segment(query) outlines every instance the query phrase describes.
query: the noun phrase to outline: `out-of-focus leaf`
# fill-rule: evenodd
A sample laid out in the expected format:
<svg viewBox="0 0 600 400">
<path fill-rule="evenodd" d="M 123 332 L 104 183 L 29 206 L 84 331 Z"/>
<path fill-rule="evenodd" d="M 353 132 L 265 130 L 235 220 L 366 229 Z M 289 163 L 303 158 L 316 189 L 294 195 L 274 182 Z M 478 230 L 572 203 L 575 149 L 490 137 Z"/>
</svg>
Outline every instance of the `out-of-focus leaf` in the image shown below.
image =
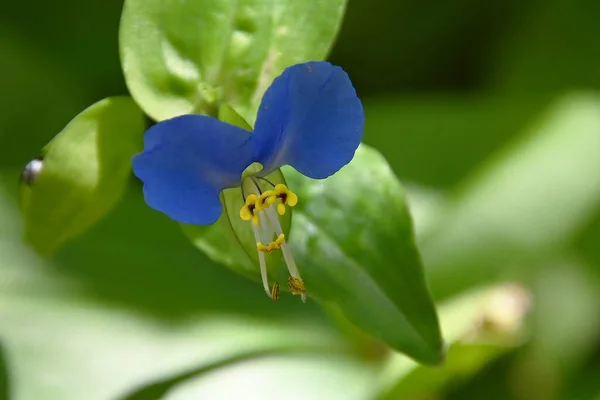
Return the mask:
<svg viewBox="0 0 600 400">
<path fill-rule="evenodd" d="M 564 262 L 552 268 L 542 271 L 535 281 L 532 289 L 536 299 L 536 308 L 532 322 L 533 328 L 532 349 L 544 364 L 549 364 L 565 373 L 572 373 L 585 362 L 594 349 L 600 336 L 600 283 L 596 277 L 576 262 Z M 560 318 L 560 325 L 556 320 L 558 314 Z"/>
<path fill-rule="evenodd" d="M 323 354 L 319 356 L 272 357 L 250 360 L 215 371 L 208 375 L 199 377 L 174 388 L 162 399 L 167 400 L 208 399 L 238 400 L 242 392 L 245 399 L 267 399 L 283 397 L 290 400 L 320 399 L 343 400 L 363 400 L 373 398 L 374 390 L 372 383 L 374 376 L 374 370 L 351 359 Z"/>
<path fill-rule="evenodd" d="M 4 346 L 0 342 L 0 400 L 9 400 L 11 396 L 10 395 L 11 391 L 10 384 L 9 366 L 7 356 L 5 352 Z"/>
<path fill-rule="evenodd" d="M 72 120 L 42 151 L 43 165 L 40 172 L 27 170 L 21 185 L 21 205 L 25 222 L 25 238 L 41 254 L 48 255 L 66 241 L 84 232 L 110 211 L 122 195 L 130 176 L 132 156 L 140 150 L 145 123 L 142 112 L 129 97 L 114 97 L 105 99 L 89 107 Z"/>
<path fill-rule="evenodd" d="M 363 145 L 357 151 L 353 161 L 333 176 L 325 180 L 317 181 L 304 178 L 287 166 L 284 171 L 291 188 L 299 195 L 299 202 L 295 209 L 291 245 L 306 285 L 308 294 L 324 301 L 334 303 L 347 318 L 366 332 L 423 363 L 436 364 L 443 360 L 443 351 L 437 316 L 426 285 L 419 253 L 414 242 L 412 222 L 405 203 L 404 191 L 383 157 L 376 151 Z"/>
<path fill-rule="evenodd" d="M 527 293 L 518 286 L 506 285 L 468 292 L 441 305 L 439 309 L 442 329 L 450 345 L 447 353 L 446 364 L 440 368 L 433 368 L 420 365 L 400 354 L 393 354 L 380 375 L 381 399 L 422 399 L 429 398 L 440 392 L 450 382 L 455 383 L 468 378 L 500 356 L 517 347 L 522 341 L 521 325 L 529 308 L 529 299 Z"/>
<path fill-rule="evenodd" d="M 61 65 L 46 48 L 35 47 L 28 43 L 23 36 L 16 33 L 4 21 L 0 29 L 0 52 L 3 56 L 0 65 L 0 75 L 11 78 L 3 80 L 2 89 L 3 94 L 0 98 L 0 132 L 1 150 L 0 165 L 13 167 L 20 166 L 35 153 L 58 131 L 63 128 L 66 120 L 86 106 L 85 91 L 81 84 L 73 79 L 73 73 Z M 6 7 L 1 18 L 6 18 L 11 14 L 10 7 Z M 28 25 L 27 35 L 32 31 Z"/>
<path fill-rule="evenodd" d="M 251 351 L 271 354 L 277 350 L 304 349 L 325 351 L 339 346 L 326 331 L 314 326 L 298 326 L 261 322 L 249 318 L 229 319 L 221 317 L 204 317 L 179 323 L 153 321 L 130 312 L 122 312 L 92 305 L 80 299 L 32 299 L 13 295 L 1 297 L 0 314 L 3 322 L 0 331 L 12 356 L 15 372 L 15 398 L 58 400 L 82 399 L 99 400 L 119 398 L 140 386 L 169 377 L 176 373 L 197 367 L 198 363 L 209 364 Z"/>
<path fill-rule="evenodd" d="M 143 206 L 142 194 L 127 197 L 108 218 L 68 245 L 53 260 L 41 259 L 19 240 L 19 219 L 16 202 L 4 191 L 4 185 L 16 191 L 13 180 L 0 179 L 0 213 L 3 224 L 0 235 L 0 335 L 11 360 L 11 392 L 15 399 L 75 400 L 85 399 L 94 400 L 117 399 L 138 388 L 200 366 L 251 353 L 305 352 L 309 353 L 346 352 L 346 342 L 322 321 L 312 305 L 276 303 L 268 301 L 245 280 L 213 265 L 190 246 L 174 224 L 163 215 Z"/>
<path fill-rule="evenodd" d="M 182 225 L 183 231 L 197 248 L 202 250 L 213 260 L 222 263 L 243 274 L 253 279 L 260 280 L 260 276 L 256 273 L 259 269 L 259 263 L 256 242 L 250 223 L 241 219 L 239 212 L 245 202 L 241 188 L 225 189 L 221 195 L 221 202 L 223 206 L 222 214 L 216 224 L 210 226 Z M 230 106 L 222 104 L 219 111 L 219 119 L 247 130 L 252 130 L 249 124 L 234 110 Z M 286 182 L 281 170 L 277 169 L 265 177 L 270 183 L 260 179 L 257 183 L 263 192 L 272 189 L 271 183 L 275 185 Z M 288 239 L 293 211 L 289 208 L 285 215 L 279 218 L 283 232 Z M 272 267 L 271 270 L 281 262 L 281 252 L 270 252 L 265 255 L 268 267 Z M 252 166 L 248 167 L 248 172 L 258 172 L 258 167 Z"/>
<path fill-rule="evenodd" d="M 516 24 L 510 29 L 510 34 L 503 35 L 487 52 L 494 57 L 489 64 L 494 67 L 489 73 L 493 85 L 502 90 L 521 96 L 534 92 L 539 93 L 552 94 L 577 87 L 582 87 L 600 89 L 600 76 L 597 72 L 600 68 L 600 50 L 596 44 L 596 38 L 600 36 L 600 26 L 596 23 L 600 10 L 600 3 L 594 0 L 579 0 L 575 2 L 567 0 L 550 0 L 539 3 L 533 2 L 519 4 L 529 8 L 521 12 L 528 17 L 515 19 Z"/>
<path fill-rule="evenodd" d="M 531 268 L 566 246 L 584 226 L 597 209 L 600 201 L 600 97 L 592 95 L 572 95 L 565 98 L 552 108 L 531 133 L 515 143 L 493 159 L 467 181 L 449 202 L 445 215 L 439 220 L 437 227 L 422 243 L 423 256 L 431 278 L 432 291 L 438 297 L 445 297 L 477 284 L 482 284 L 512 275 L 531 273 Z"/>
<path fill-rule="evenodd" d="M 412 182 L 437 188 L 452 188 L 481 163 L 520 132 L 540 112 L 547 106 L 548 100 L 535 95 L 518 97 L 483 95 L 432 95 L 423 96 L 403 96 L 365 99 L 364 103 L 366 118 L 364 142 L 378 149 L 386 158 L 395 172 L 403 183 Z"/>
<path fill-rule="evenodd" d="M 120 30 L 120 48 L 122 64 L 128 86 L 133 96 L 147 113 L 158 121 L 181 114 L 200 113 L 215 115 L 221 102 L 228 102 L 249 121 L 253 122 L 254 114 L 264 92 L 274 78 L 287 66 L 309 60 L 324 59 L 336 35 L 345 6 L 345 0 L 326 0 L 315 2 L 288 0 L 269 1 L 257 0 L 209 0 L 200 2 L 189 0 L 126 0 Z"/>
<path fill-rule="evenodd" d="M 415 235 L 418 243 L 421 238 L 427 235 L 428 232 L 435 227 L 438 215 L 444 208 L 446 199 L 445 194 L 432 188 L 413 184 L 404 184 L 406 192 L 407 202 L 410 213 L 414 223 Z"/>
<path fill-rule="evenodd" d="M 549 266 L 538 274 L 532 284 L 532 288 L 536 304 L 531 321 L 532 333 L 531 344 L 516 361 L 514 368 L 518 371 L 513 379 L 515 386 L 519 388 L 523 397 L 533 400 L 558 399 L 559 393 L 565 391 L 568 379 L 581 373 L 580 371 L 591 359 L 600 337 L 600 285 L 596 276 L 578 262 L 573 260 L 565 260 Z M 591 398 L 576 394 L 572 399 Z M 533 388 L 531 382 L 537 383 Z"/>
<path fill-rule="evenodd" d="M 287 349 L 277 349 L 272 352 L 263 350 L 245 352 L 194 369 L 153 383 L 142 387 L 135 390 L 131 393 L 122 398 L 124 400 L 153 400 L 161 398 L 174 387 L 188 380 L 237 363 L 268 356 L 285 354 Z"/>
</svg>

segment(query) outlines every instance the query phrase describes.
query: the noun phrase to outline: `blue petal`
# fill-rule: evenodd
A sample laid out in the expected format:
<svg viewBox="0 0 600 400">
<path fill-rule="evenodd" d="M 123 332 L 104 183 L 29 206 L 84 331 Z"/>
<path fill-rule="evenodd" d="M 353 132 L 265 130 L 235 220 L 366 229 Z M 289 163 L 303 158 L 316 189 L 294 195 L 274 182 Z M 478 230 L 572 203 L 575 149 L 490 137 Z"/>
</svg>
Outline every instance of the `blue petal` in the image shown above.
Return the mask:
<svg viewBox="0 0 600 400">
<path fill-rule="evenodd" d="M 171 218 L 182 223 L 205 225 L 215 222 L 221 214 L 220 192 L 224 189 L 240 185 L 242 171 L 254 161 L 253 148 L 250 139 L 250 132 L 210 117 L 197 115 L 184 115 L 158 123 L 145 132 L 145 151 L 133 157 L 133 168 L 135 175 L 143 181 L 145 200 L 149 206 L 166 214 Z"/>
<path fill-rule="evenodd" d="M 259 110 L 252 140 L 254 144 L 258 162 L 263 163 L 265 174 L 283 165 L 290 165 L 303 174 L 311 178 L 320 179 L 328 177 L 350 162 L 362 138 L 364 125 L 364 112 L 360 101 L 348 76 L 342 69 L 327 62 L 310 62 L 289 67 L 278 77 L 266 91 Z"/>
</svg>

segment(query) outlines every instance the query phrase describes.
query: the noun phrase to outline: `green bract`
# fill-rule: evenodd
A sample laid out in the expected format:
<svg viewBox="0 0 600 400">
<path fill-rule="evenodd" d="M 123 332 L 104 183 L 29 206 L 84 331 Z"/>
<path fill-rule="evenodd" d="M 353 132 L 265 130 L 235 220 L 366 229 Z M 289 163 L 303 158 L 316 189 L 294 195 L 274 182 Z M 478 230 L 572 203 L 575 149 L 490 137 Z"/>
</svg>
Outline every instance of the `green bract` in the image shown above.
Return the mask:
<svg viewBox="0 0 600 400">
<path fill-rule="evenodd" d="M 125 78 L 132 95 L 144 110 L 154 119 L 161 120 L 182 114 L 193 113 L 216 115 L 220 102 L 227 101 L 251 123 L 264 92 L 274 78 L 287 66 L 308 60 L 319 60 L 325 57 L 335 38 L 345 6 L 345 0 L 298 1 L 294 0 L 265 1 L 261 0 L 126 0 L 122 16 L 120 34 L 120 51 Z"/>
<path fill-rule="evenodd" d="M 25 221 L 24 233 L 25 239 L 33 245 L 39 253 L 46 255 L 51 253 L 64 242 L 88 229 L 108 212 L 121 197 L 131 174 L 131 157 L 141 149 L 142 135 L 145 125 L 144 117 L 141 111 L 129 97 L 115 97 L 102 100 L 89 107 L 73 119 L 43 150 L 43 167 L 40 174 L 31 182 L 21 182 L 21 206 Z"/>
<path fill-rule="evenodd" d="M 249 222 L 240 219 L 240 210 L 244 204 L 241 188 L 225 189 L 221 195 L 221 202 L 223 206 L 222 214 L 216 224 L 210 226 L 182 225 L 182 229 L 192 242 L 214 260 L 225 263 L 239 272 L 260 282 L 260 273 L 258 267 L 258 258 L 255 238 Z M 248 130 L 252 130 L 247 122 L 234 111 L 230 106 L 223 104 L 218 112 L 221 120 Z M 277 252 L 266 253 L 267 266 L 271 268 L 271 275 L 275 274 L 275 267 L 281 266 L 281 277 L 286 269 L 284 265 L 280 265 L 281 253 Z M 287 213 L 279 218 L 284 234 L 288 237 L 291 225 L 292 209 L 288 208 Z M 275 185 L 281 183 L 286 184 L 285 178 L 279 169 L 269 174 L 266 178 Z M 257 181 L 263 192 L 272 188 L 269 184 L 263 181 Z M 260 167 L 250 166 L 247 172 L 255 171 Z"/>
</svg>

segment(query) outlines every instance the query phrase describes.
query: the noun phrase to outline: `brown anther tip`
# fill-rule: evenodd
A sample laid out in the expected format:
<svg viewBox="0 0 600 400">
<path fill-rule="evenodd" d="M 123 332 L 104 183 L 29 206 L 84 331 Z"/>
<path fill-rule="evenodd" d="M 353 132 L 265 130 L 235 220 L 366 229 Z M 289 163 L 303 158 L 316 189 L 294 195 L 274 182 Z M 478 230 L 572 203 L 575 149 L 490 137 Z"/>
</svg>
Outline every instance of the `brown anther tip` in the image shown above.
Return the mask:
<svg viewBox="0 0 600 400">
<path fill-rule="evenodd" d="M 305 292 L 306 292 L 303 280 L 300 278 L 293 277 L 289 277 L 288 280 L 288 287 L 291 293 L 295 295 L 304 295 L 305 298 Z"/>
<path fill-rule="evenodd" d="M 279 299 L 280 292 L 280 288 L 278 283 L 276 282 L 273 286 L 271 292 L 271 299 L 275 301 Z"/>
</svg>

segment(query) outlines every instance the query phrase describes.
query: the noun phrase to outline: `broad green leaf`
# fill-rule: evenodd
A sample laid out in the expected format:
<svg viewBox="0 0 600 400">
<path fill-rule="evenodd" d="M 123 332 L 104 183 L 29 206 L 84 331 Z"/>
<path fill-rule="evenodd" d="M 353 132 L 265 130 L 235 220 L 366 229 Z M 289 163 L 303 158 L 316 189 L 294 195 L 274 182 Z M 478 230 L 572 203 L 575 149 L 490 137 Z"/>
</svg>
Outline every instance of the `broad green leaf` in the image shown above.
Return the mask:
<svg viewBox="0 0 600 400">
<path fill-rule="evenodd" d="M 363 330 L 394 348 L 426 364 L 437 364 L 443 360 L 443 349 L 436 312 L 425 281 L 420 255 L 414 243 L 412 221 L 405 202 L 404 191 L 383 157 L 376 151 L 363 145 L 357 151 L 353 161 L 333 176 L 325 180 L 315 181 L 303 177 L 289 168 L 283 170 L 291 187 L 299 196 L 299 203 L 295 210 L 291 244 L 309 294 L 324 301 L 334 303 L 347 318 Z"/>
<path fill-rule="evenodd" d="M 129 97 L 114 97 L 99 101 L 76 116 L 42 151 L 43 165 L 41 172 L 31 179 L 27 177 L 21 183 L 21 205 L 25 222 L 25 238 L 41 254 L 48 255 L 66 241 L 84 232 L 110 211 L 123 194 L 131 173 L 131 159 L 134 154 L 140 151 L 145 123 L 143 113 Z"/>
<path fill-rule="evenodd" d="M 423 240 L 421 248 L 431 281 L 433 293 L 440 298 L 452 295 L 474 285 L 487 283 L 513 276 L 531 273 L 533 267 L 540 265 L 567 246 L 597 212 L 600 202 L 600 96 L 580 94 L 564 97 L 532 128 L 531 132 L 518 140 L 491 159 L 469 179 L 448 200 L 448 206 L 436 225 Z"/>
<path fill-rule="evenodd" d="M 523 322 L 530 308 L 529 294 L 517 285 L 504 285 L 469 291 L 440 305 L 439 310 L 442 330 L 449 344 L 445 366 L 441 368 L 420 365 L 400 354 L 395 354 L 391 356 L 379 377 L 379 384 L 381 388 L 380 399 L 422 399 L 435 397 L 449 384 L 455 384 L 467 379 L 496 359 L 524 343 Z"/>
<path fill-rule="evenodd" d="M 337 33 L 345 6 L 345 0 L 300 1 L 292 0 L 125 0 L 120 29 L 120 49 L 122 64 L 127 84 L 133 97 L 152 118 L 161 120 L 182 114 L 197 113 L 216 115 L 220 102 L 228 102 L 249 121 L 253 122 L 255 112 L 266 88 L 287 66 L 301 62 L 325 58 Z"/>
<path fill-rule="evenodd" d="M 424 363 L 437 364 L 443 360 L 442 342 L 435 309 L 427 288 L 419 254 L 414 242 L 412 222 L 405 202 L 403 189 L 385 161 L 376 151 L 363 145 L 358 149 L 353 161 L 332 177 L 319 181 L 307 179 L 288 167 L 283 168 L 291 190 L 299 195 L 299 203 L 294 209 L 294 217 L 289 242 L 306 285 L 308 297 L 335 304 L 343 315 L 367 333 L 383 341 L 394 349 L 401 351 Z M 187 232 L 194 244 L 214 259 L 237 271 L 259 280 L 259 266 L 248 262 L 246 255 L 234 252 L 222 229 L 212 227 L 194 236 Z M 280 262 L 275 265 L 271 264 L 269 270 L 272 281 L 285 282 L 289 275 L 284 264 Z"/>
</svg>

